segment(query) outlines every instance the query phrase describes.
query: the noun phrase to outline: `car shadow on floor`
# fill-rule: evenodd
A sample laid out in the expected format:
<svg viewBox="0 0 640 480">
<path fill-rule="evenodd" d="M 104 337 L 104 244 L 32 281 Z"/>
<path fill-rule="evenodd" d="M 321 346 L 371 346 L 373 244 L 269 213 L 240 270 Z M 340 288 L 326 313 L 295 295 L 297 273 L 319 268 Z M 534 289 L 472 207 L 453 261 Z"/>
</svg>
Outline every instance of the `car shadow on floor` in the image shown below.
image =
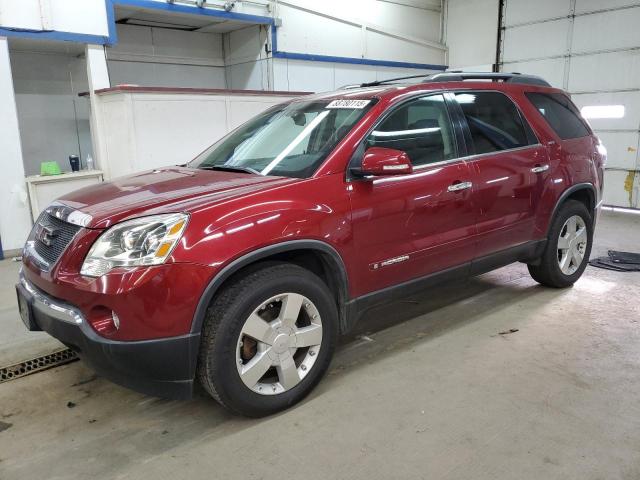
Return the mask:
<svg viewBox="0 0 640 480">
<path fill-rule="evenodd" d="M 430 341 L 448 332 L 472 323 L 480 321 L 511 306 L 543 292 L 548 296 L 562 295 L 562 290 L 549 289 L 536 284 L 529 276 L 524 265 L 515 264 L 496 271 L 460 282 L 446 284 L 432 288 L 422 293 L 398 300 L 388 304 L 373 308 L 363 314 L 353 332 L 341 338 L 330 375 L 337 375 L 341 372 L 354 369 L 405 349 L 412 348 L 416 344 Z M 513 325 L 506 323 L 503 328 L 507 330 Z"/>
</svg>

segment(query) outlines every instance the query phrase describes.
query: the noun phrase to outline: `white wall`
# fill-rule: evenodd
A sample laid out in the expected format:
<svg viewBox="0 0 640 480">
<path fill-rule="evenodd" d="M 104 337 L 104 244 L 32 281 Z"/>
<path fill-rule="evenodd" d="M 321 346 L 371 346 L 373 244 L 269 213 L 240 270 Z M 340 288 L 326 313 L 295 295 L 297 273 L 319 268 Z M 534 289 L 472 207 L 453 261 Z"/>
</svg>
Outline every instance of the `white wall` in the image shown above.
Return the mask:
<svg viewBox="0 0 640 480">
<path fill-rule="evenodd" d="M 279 1 L 274 15 L 283 22 L 277 31 L 277 49 L 282 52 L 440 65 L 445 64 L 445 48 L 440 44 L 441 32 L 441 14 L 439 0 L 406 0 L 392 3 L 379 0 L 353 0 L 348 2 L 333 0 L 320 2 L 309 0 Z M 224 34 L 224 48 L 228 88 L 268 89 L 306 91 L 324 91 L 336 89 L 344 85 L 404 75 L 428 74 L 429 70 L 275 58 L 271 59 L 265 50 L 265 45 L 271 49 L 267 27 L 255 26 Z"/>
<path fill-rule="evenodd" d="M 422 63 L 444 64 L 444 50 L 437 47 L 441 34 L 441 15 L 439 1 L 426 0 L 411 2 L 414 6 L 404 5 L 400 2 L 390 3 L 378 0 L 352 0 L 348 2 L 340 0 L 327 0 L 320 2 L 313 0 L 279 1 L 275 16 L 281 18 L 283 24 L 278 30 L 278 50 L 289 52 Z"/>
<path fill-rule="evenodd" d="M 496 59 L 496 50 L 498 31 L 498 12 L 499 4 L 498 0 L 445 0 L 445 44 L 449 47 L 447 63 L 451 69 L 457 69 L 481 71 L 490 71 Z"/>
<path fill-rule="evenodd" d="M 206 88 L 226 88 L 225 73 L 221 34 L 202 33 L 129 25 L 117 25 L 118 44 L 106 48 L 110 78 L 112 86 L 120 84 L 133 84 L 145 86 Z"/>
<path fill-rule="evenodd" d="M 322 92 L 335 90 L 345 86 L 378 80 L 404 76 L 419 75 L 428 76 L 431 70 L 419 69 L 362 65 L 355 65 L 327 62 L 310 62 L 298 60 L 282 59 L 274 59 L 274 90 L 301 91 Z"/>
<path fill-rule="evenodd" d="M 274 90 L 271 74 L 271 64 L 265 49 L 269 33 L 268 26 L 253 26 L 234 31 L 223 35 L 224 54 L 226 69 L 226 83 L 228 88 L 237 89 Z"/>
<path fill-rule="evenodd" d="M 50 30 L 82 34 L 88 34 L 104 36 L 108 36 L 107 14 L 104 0 L 0 0 L 0 26 L 4 27 L 34 30 Z"/>
</svg>

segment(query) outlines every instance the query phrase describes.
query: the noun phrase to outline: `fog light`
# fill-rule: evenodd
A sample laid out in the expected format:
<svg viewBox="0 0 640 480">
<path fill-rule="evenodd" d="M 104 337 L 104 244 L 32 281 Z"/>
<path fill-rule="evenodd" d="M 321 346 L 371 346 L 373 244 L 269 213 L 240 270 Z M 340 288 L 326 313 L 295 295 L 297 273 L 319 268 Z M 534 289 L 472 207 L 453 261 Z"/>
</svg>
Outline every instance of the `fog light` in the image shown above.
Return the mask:
<svg viewBox="0 0 640 480">
<path fill-rule="evenodd" d="M 116 313 L 109 308 L 104 306 L 94 306 L 91 310 L 88 316 L 88 321 L 97 333 L 103 336 L 109 336 L 117 332 L 120 326 L 120 320 Z"/>
</svg>

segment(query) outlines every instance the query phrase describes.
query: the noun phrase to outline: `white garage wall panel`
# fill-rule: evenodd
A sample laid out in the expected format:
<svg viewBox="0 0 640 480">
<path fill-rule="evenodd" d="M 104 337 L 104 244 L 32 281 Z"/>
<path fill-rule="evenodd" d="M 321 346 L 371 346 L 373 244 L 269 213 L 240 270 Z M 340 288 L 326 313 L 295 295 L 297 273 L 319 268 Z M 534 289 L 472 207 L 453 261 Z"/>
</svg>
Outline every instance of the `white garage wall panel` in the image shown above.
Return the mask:
<svg viewBox="0 0 640 480">
<path fill-rule="evenodd" d="M 504 44 L 502 52 L 502 56 L 503 62 L 507 62 L 522 59 L 532 59 L 550 57 L 563 55 L 566 51 L 567 37 L 567 32 L 569 28 L 569 20 L 561 20 L 551 21 L 540 24 L 536 23 L 516 26 L 517 27 L 507 28 L 504 34 Z M 542 36 L 540 33 L 541 29 L 545 32 Z"/>
<path fill-rule="evenodd" d="M 623 118 L 589 118 L 590 123 L 607 148 L 608 158 L 605 174 L 605 204 L 636 208 L 640 208 L 640 76 L 640 0 L 610 0 L 606 2 L 594 0 L 538 0 L 534 9 L 528 0 L 506 0 L 503 14 L 505 27 L 501 49 L 501 70 L 506 71 L 518 71 L 541 75 L 554 85 L 568 90 L 579 107 L 590 106 L 623 105 L 625 109 Z"/>
<path fill-rule="evenodd" d="M 511 26 L 540 21 L 544 21 L 555 18 L 566 17 L 570 15 L 570 0 L 536 0 L 534 3 L 529 0 L 507 0 L 505 7 L 505 26 Z"/>
<path fill-rule="evenodd" d="M 445 0 L 445 42 L 448 47 L 448 65 L 453 69 L 461 69 L 469 71 L 491 71 L 496 59 L 496 46 L 498 26 L 498 16 L 499 4 L 498 0 Z"/>
<path fill-rule="evenodd" d="M 391 2 L 379 0 L 324 0 L 320 2 L 316 0 L 279 0 L 275 16 L 282 19 L 282 25 L 279 30 L 279 50 L 330 55 L 359 57 L 362 52 L 362 25 L 373 31 L 382 30 L 388 36 L 395 34 L 405 39 L 412 38 L 425 41 L 439 42 L 441 35 L 441 11 L 440 1 L 428 0 L 409 1 L 405 0 Z M 366 51 L 366 58 L 381 58 L 392 60 L 389 55 L 396 55 L 398 61 L 403 61 L 403 51 Z M 350 38 L 355 44 L 345 44 Z M 354 55 L 347 54 L 350 49 Z"/>
<path fill-rule="evenodd" d="M 277 29 L 277 51 L 298 54 L 424 64 L 444 65 L 446 49 L 439 43 L 441 38 L 441 8 L 439 0 L 401 0 L 392 2 L 377 0 L 352 0 L 348 2 L 333 0 L 320 2 L 308 0 L 278 1 L 273 15 L 283 21 Z M 227 67 L 227 88 L 233 88 L 317 91 L 331 90 L 347 84 L 401 75 L 429 74 L 430 70 L 366 65 L 269 57 L 264 48 L 270 48 L 269 32 L 265 27 L 255 26 L 224 34 L 224 56 Z"/>
<path fill-rule="evenodd" d="M 639 90 L 640 66 L 640 50 L 623 50 L 615 52 L 596 54 L 575 56 L 571 58 L 570 63 L 571 72 L 566 78 L 568 89 L 572 92 L 601 92 L 627 90 L 631 91 Z"/>
</svg>

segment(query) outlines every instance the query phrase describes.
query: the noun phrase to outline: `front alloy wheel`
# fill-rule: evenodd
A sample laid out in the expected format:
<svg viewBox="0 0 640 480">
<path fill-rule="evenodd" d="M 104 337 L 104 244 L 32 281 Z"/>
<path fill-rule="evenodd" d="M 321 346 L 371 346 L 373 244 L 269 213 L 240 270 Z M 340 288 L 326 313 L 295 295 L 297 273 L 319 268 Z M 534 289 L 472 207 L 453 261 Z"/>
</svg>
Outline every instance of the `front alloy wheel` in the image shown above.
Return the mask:
<svg viewBox="0 0 640 480">
<path fill-rule="evenodd" d="M 271 262 L 250 267 L 242 274 L 237 275 L 217 293 L 207 312 L 202 331 L 198 365 L 198 377 L 205 390 L 223 405 L 236 413 L 254 417 L 264 416 L 290 407 L 306 396 L 317 384 L 328 368 L 336 342 L 338 326 L 337 302 L 325 283 L 315 274 L 297 265 Z"/>
<path fill-rule="evenodd" d="M 290 292 L 271 297 L 254 310 L 246 320 L 240 334 L 236 350 L 236 359 L 238 372 L 244 384 L 258 394 L 267 395 L 280 394 L 298 385 L 311 369 L 318 357 L 322 341 L 322 321 L 319 313 L 312 301 L 300 294 Z"/>
</svg>

